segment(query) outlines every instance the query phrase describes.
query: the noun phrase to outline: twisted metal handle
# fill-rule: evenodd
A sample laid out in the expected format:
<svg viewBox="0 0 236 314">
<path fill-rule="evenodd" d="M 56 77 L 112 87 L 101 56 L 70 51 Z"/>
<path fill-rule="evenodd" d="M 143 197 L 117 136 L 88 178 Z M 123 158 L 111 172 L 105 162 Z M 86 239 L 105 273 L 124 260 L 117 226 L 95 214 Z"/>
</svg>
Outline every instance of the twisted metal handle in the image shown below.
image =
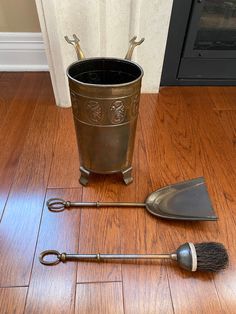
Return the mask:
<svg viewBox="0 0 236 314">
<path fill-rule="evenodd" d="M 71 202 L 70 201 L 66 201 L 60 198 L 52 198 L 48 200 L 46 204 L 49 210 L 53 212 L 61 212 L 65 210 L 65 208 L 69 208 L 71 206 Z"/>
<path fill-rule="evenodd" d="M 49 210 L 53 212 L 61 212 L 71 207 L 95 207 L 100 208 L 98 207 L 106 205 L 111 206 L 115 206 L 114 203 L 109 203 L 91 202 L 77 202 L 65 201 L 64 199 L 58 198 L 52 198 L 48 200 L 46 204 Z"/>
</svg>

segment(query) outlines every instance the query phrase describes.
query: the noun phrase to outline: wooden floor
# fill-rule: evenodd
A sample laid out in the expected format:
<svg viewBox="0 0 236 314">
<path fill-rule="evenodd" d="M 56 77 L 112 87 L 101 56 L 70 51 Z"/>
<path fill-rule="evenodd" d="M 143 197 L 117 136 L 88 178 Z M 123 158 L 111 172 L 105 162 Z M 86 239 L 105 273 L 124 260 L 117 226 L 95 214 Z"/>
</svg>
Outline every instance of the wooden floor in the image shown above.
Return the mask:
<svg viewBox="0 0 236 314">
<path fill-rule="evenodd" d="M 49 75 L 45 73 L 0 73 L 0 80 L 0 218 L 0 313 L 44 313 L 90 313 L 125 313 L 129 314 L 164 313 L 236 313 L 236 87 L 163 87 L 158 95 L 142 95 L 133 164 L 134 170 L 134 182 L 126 187 L 117 175 L 104 177 L 94 175 L 88 187 L 82 188 L 78 182 L 79 164 L 71 109 L 61 109 L 55 106 Z M 143 201 L 150 192 L 169 184 L 201 176 L 205 177 L 213 205 L 219 217 L 219 222 L 172 222 L 155 218 L 142 209 L 73 209 L 57 214 L 49 212 L 44 204 L 47 199 L 56 196 L 71 200 L 96 201 Z M 54 249 L 64 252 L 99 253 L 151 253 L 172 251 L 185 241 L 219 241 L 225 243 L 230 255 L 230 265 L 227 270 L 216 275 L 184 272 L 170 262 L 114 263 L 69 263 L 51 267 L 42 266 L 38 259 L 39 253 L 46 249 Z"/>
</svg>

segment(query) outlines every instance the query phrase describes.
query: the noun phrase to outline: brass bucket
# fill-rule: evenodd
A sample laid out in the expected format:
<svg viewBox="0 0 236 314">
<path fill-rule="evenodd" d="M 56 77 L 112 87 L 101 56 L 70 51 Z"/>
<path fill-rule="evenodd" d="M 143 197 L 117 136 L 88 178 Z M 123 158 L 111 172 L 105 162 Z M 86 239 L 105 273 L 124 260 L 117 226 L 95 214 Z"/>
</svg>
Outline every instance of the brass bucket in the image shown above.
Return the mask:
<svg viewBox="0 0 236 314">
<path fill-rule="evenodd" d="M 129 185 L 133 180 L 131 173 L 132 169 L 131 163 L 133 154 L 136 128 L 138 114 L 141 84 L 143 73 L 142 68 L 137 64 L 131 61 L 132 54 L 134 47 L 142 43 L 144 39 L 138 42 L 135 41 L 136 37 L 132 39 L 125 59 L 111 58 L 95 58 L 85 59 L 83 54 L 79 45 L 79 39 L 73 34 L 74 39 L 70 40 L 66 35 L 65 39 L 75 47 L 79 61 L 72 64 L 67 69 L 74 121 L 80 157 L 80 171 L 81 173 L 80 182 L 83 186 L 87 184 L 90 173 L 108 174 L 121 172 L 125 183 Z"/>
</svg>

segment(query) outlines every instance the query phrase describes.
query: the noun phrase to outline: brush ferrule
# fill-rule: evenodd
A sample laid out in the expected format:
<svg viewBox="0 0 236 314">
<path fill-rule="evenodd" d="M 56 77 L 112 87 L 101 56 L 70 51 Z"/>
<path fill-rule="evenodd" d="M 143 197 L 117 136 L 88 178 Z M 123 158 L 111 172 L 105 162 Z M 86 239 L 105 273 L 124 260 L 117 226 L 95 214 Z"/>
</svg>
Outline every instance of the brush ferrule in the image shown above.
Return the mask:
<svg viewBox="0 0 236 314">
<path fill-rule="evenodd" d="M 170 256 L 171 260 L 173 260 L 177 261 L 177 254 L 175 253 L 171 253 Z"/>
<path fill-rule="evenodd" d="M 197 255 L 195 247 L 193 243 L 190 242 L 188 243 L 190 248 L 192 259 L 192 267 L 191 271 L 194 272 L 197 270 Z"/>
</svg>

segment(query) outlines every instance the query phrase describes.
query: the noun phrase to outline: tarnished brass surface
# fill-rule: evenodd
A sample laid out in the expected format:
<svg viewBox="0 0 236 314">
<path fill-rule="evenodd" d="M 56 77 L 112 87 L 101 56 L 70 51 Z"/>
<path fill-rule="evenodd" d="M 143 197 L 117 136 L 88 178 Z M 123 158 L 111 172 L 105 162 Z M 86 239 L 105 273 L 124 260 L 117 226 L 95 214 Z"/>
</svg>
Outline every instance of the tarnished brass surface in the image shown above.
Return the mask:
<svg viewBox="0 0 236 314">
<path fill-rule="evenodd" d="M 84 92 L 84 85 L 81 90 L 78 82 L 76 90 L 70 88 L 74 120 L 80 155 L 80 161 L 84 168 L 90 171 L 98 173 L 108 173 L 119 172 L 130 167 L 133 153 L 138 111 L 140 91 L 140 84 L 135 86 L 132 90 L 133 94 L 126 94 L 126 89 L 132 89 L 128 86 L 120 89 L 120 97 L 118 97 L 118 91 L 113 88 L 104 89 L 102 90 L 98 87 L 97 97 L 91 96 L 94 92 L 94 87 L 90 88 L 89 85 Z M 104 90 L 105 97 L 101 97 Z M 110 89 L 110 96 L 107 95 Z M 112 97 L 114 92 L 116 96 Z M 92 88 L 92 93 L 89 92 Z"/>
<path fill-rule="evenodd" d="M 75 46 L 79 60 L 68 67 L 67 72 L 69 83 L 75 127 L 79 151 L 81 169 L 81 184 L 86 185 L 90 172 L 105 174 L 121 172 L 125 183 L 132 183 L 131 166 L 133 154 L 138 113 L 141 84 L 143 73 L 142 67 L 133 62 L 125 59 L 111 58 L 99 58 L 83 59 L 83 54 L 79 46 L 79 40 L 74 34 L 74 40 L 65 39 Z M 133 47 L 141 43 L 133 40 L 129 49 L 129 58 L 131 58 Z"/>
<path fill-rule="evenodd" d="M 174 251 L 174 253 L 159 254 L 103 254 L 99 253 L 91 254 L 75 254 L 61 253 L 55 250 L 46 250 L 42 252 L 41 252 L 39 256 L 39 260 L 41 264 L 48 266 L 54 266 L 62 262 L 64 263 L 74 261 L 87 261 L 94 260 L 98 261 L 111 260 L 135 260 L 140 259 L 144 260 L 163 259 L 168 259 L 172 260 L 177 261 L 177 255 Z M 49 258 L 49 260 L 46 259 Z"/>
<path fill-rule="evenodd" d="M 52 198 L 47 201 L 47 206 L 50 211 L 55 212 L 60 212 L 73 207 L 146 207 L 147 211 L 153 215 L 160 218 L 178 220 L 201 221 L 215 221 L 219 218 L 216 216 L 209 197 L 204 178 L 200 177 L 182 182 L 176 183 L 159 189 L 149 194 L 144 203 L 128 202 L 79 202 L 64 200 L 60 198 Z"/>
</svg>

